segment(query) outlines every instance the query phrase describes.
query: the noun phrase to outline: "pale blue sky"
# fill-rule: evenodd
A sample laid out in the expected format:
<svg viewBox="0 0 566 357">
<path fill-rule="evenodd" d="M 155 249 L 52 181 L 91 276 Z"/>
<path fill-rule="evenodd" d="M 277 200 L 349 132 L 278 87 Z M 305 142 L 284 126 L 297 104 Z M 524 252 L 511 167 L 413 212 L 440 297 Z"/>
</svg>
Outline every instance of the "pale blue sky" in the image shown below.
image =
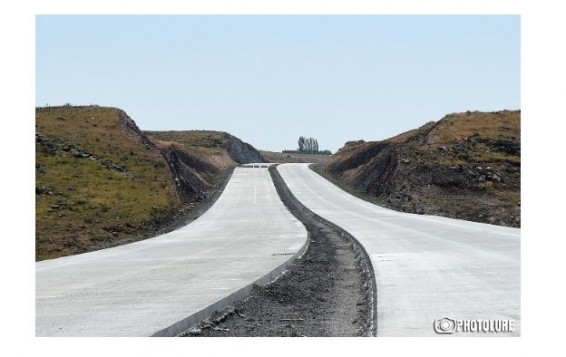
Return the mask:
<svg viewBox="0 0 566 357">
<path fill-rule="evenodd" d="M 38 16 L 36 24 L 36 105 L 96 104 L 123 108 L 144 130 L 215 129 L 229 132 L 261 149 L 279 150 L 295 148 L 299 135 L 317 137 L 322 149 L 338 150 L 346 140 L 374 140 L 383 139 L 440 118 L 448 113 L 470 110 L 520 109 L 520 16 Z"/>
</svg>

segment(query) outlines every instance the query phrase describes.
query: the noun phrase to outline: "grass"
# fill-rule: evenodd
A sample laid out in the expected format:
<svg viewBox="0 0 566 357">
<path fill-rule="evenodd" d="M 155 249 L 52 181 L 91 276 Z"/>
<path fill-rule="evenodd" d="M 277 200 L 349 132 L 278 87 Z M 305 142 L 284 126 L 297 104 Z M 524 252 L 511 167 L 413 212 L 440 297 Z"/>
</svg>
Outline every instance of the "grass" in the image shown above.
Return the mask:
<svg viewBox="0 0 566 357">
<path fill-rule="evenodd" d="M 502 111 L 498 112 L 472 112 L 451 114 L 442 119 L 429 135 L 429 142 L 436 144 L 448 144 L 461 139 L 480 133 L 482 137 L 487 137 L 496 139 L 507 138 L 520 138 L 520 111 Z"/>
<path fill-rule="evenodd" d="M 161 220 L 179 205 L 176 190 L 164 159 L 156 148 L 146 147 L 133 133 L 124 130 L 119 119 L 121 111 L 115 108 L 106 108 L 93 106 L 83 107 L 63 107 L 37 108 L 36 113 L 36 131 L 46 136 L 55 147 L 36 142 L 36 187 L 45 187 L 50 194 L 36 194 L 36 259 L 41 260 L 83 252 L 118 243 L 133 236 L 142 236 L 149 226 Z M 125 172 L 110 169 L 100 161 L 76 157 L 61 147 L 67 145 L 124 168 Z"/>
<path fill-rule="evenodd" d="M 201 148 L 212 148 L 219 147 L 217 148 L 225 147 L 229 139 L 230 135 L 224 132 L 208 130 L 182 130 L 180 131 L 144 131 L 148 135 L 158 135 L 160 140 L 167 141 L 171 141 L 190 146 Z"/>
<path fill-rule="evenodd" d="M 470 163 L 485 164 L 509 163 L 516 165 L 520 164 L 520 156 L 490 149 L 485 143 L 486 140 L 497 140 L 501 139 L 520 140 L 520 111 L 502 111 L 498 112 L 473 112 L 449 114 L 435 125 L 427 136 L 427 145 L 416 147 L 410 155 L 417 158 L 416 152 L 430 162 L 435 162 L 440 165 L 449 166 L 465 165 Z M 438 145 L 445 145 L 449 147 L 458 143 L 465 148 L 463 152 L 450 154 L 438 151 Z M 474 136 L 480 137 L 485 142 L 473 142 L 469 139 Z M 468 156 L 464 159 L 459 156 L 463 153 Z M 414 134 L 414 130 L 408 133 Z"/>
<path fill-rule="evenodd" d="M 516 164 L 520 164 L 521 161 L 519 156 L 512 155 L 506 154 L 502 152 L 478 151 L 473 157 L 473 161 L 480 163 L 494 163 L 503 162 L 503 163 L 507 162 Z"/>
<path fill-rule="evenodd" d="M 502 111 L 498 112 L 471 112 L 451 114 L 436 122 L 430 122 L 421 127 L 382 141 L 354 143 L 341 149 L 319 168 L 315 170 L 349 192 L 363 199 L 397 209 L 426 212 L 473 220 L 475 219 L 516 226 L 520 224 L 519 210 L 520 198 L 520 111 Z M 409 192 L 411 201 L 401 196 L 400 192 Z M 379 197 L 370 197 L 375 192 L 379 192 Z M 379 172 L 388 173 L 380 176 Z"/>
<path fill-rule="evenodd" d="M 501 190 L 495 194 L 497 195 L 497 196 L 501 201 L 508 202 L 515 204 L 519 204 L 521 199 L 520 198 L 520 191 L 516 190 Z"/>
<path fill-rule="evenodd" d="M 157 144 L 161 147 L 179 146 L 190 155 L 197 157 L 201 160 L 208 162 L 222 171 L 237 164 L 229 157 L 226 148 L 231 135 L 224 132 L 204 130 L 186 130 L 184 131 L 145 131 L 146 134 Z"/>
</svg>

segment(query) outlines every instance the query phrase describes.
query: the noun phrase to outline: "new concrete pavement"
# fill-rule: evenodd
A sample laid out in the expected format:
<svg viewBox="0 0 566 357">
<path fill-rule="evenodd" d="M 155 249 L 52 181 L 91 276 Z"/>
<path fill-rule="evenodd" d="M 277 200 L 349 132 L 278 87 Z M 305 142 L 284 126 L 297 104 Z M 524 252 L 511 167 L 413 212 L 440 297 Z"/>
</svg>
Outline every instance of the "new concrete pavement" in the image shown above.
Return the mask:
<svg viewBox="0 0 566 357">
<path fill-rule="evenodd" d="M 345 192 L 309 169 L 307 164 L 283 164 L 277 169 L 296 198 L 312 211 L 346 230 L 359 240 L 370 256 L 375 273 L 377 289 L 377 336 L 430 336 L 437 335 L 433 328 L 434 320 L 442 318 L 465 321 L 490 320 L 510 320 L 514 326 L 513 333 L 467 333 L 467 335 L 518 335 L 520 331 L 520 230 L 516 229 L 433 216 L 426 216 L 395 212 L 361 200 Z M 449 322 L 444 326 L 448 333 L 453 329 Z M 445 334 L 458 336 L 466 333 Z"/>
<path fill-rule="evenodd" d="M 244 296 L 251 284 L 259 279 L 263 282 L 273 278 L 292 257 L 301 253 L 306 241 L 307 231 L 287 210 L 281 202 L 266 168 L 236 168 L 224 191 L 216 203 L 202 216 L 187 226 L 165 235 L 110 249 L 36 263 L 36 335 L 41 336 L 142 336 L 175 334 L 216 308 L 225 306 L 231 300 Z"/>
</svg>

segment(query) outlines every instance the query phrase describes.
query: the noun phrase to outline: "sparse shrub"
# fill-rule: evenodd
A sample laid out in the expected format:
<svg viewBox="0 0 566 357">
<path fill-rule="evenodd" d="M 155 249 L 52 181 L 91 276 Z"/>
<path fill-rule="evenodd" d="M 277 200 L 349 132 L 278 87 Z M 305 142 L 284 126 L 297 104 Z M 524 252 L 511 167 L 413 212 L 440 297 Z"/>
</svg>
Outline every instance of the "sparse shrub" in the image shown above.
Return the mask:
<svg viewBox="0 0 566 357">
<path fill-rule="evenodd" d="M 159 221 L 165 217 L 169 212 L 169 208 L 161 206 L 152 206 L 150 210 L 150 216 L 153 221 Z"/>
</svg>

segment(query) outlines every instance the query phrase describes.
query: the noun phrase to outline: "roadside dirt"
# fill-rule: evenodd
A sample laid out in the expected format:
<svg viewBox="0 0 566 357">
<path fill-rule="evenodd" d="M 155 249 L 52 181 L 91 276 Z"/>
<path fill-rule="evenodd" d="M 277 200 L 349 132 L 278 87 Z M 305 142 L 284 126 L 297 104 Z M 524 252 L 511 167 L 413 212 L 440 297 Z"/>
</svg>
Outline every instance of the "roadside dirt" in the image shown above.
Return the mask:
<svg viewBox="0 0 566 357">
<path fill-rule="evenodd" d="M 295 260 L 283 274 L 273 282 L 265 286 L 255 286 L 250 296 L 219 312 L 182 334 L 183 337 L 209 336 L 267 336 L 375 336 L 375 308 L 376 296 L 373 272 L 369 258 L 358 243 L 346 232 L 316 215 L 304 207 L 291 193 L 274 167 L 270 167 L 270 171 L 279 195 L 287 207 L 305 226 L 308 232 L 309 245 L 303 256 Z"/>
<path fill-rule="evenodd" d="M 175 230 L 188 224 L 200 217 L 203 214 L 216 202 L 224 190 L 232 175 L 234 169 L 233 167 L 224 171 L 220 179 L 213 188 L 206 192 L 200 195 L 200 199 L 185 205 L 184 207 L 177 211 L 175 215 L 171 217 L 170 221 L 161 228 L 161 234 Z"/>
<path fill-rule="evenodd" d="M 399 211 L 419 214 L 436 215 L 490 224 L 513 227 L 521 227 L 521 150 L 520 111 L 503 111 L 494 112 L 470 112 L 449 114 L 437 122 L 429 122 L 421 127 L 382 141 L 350 141 L 327 161 L 321 165 L 314 165 L 314 170 L 343 189 L 367 201 Z"/>
</svg>

